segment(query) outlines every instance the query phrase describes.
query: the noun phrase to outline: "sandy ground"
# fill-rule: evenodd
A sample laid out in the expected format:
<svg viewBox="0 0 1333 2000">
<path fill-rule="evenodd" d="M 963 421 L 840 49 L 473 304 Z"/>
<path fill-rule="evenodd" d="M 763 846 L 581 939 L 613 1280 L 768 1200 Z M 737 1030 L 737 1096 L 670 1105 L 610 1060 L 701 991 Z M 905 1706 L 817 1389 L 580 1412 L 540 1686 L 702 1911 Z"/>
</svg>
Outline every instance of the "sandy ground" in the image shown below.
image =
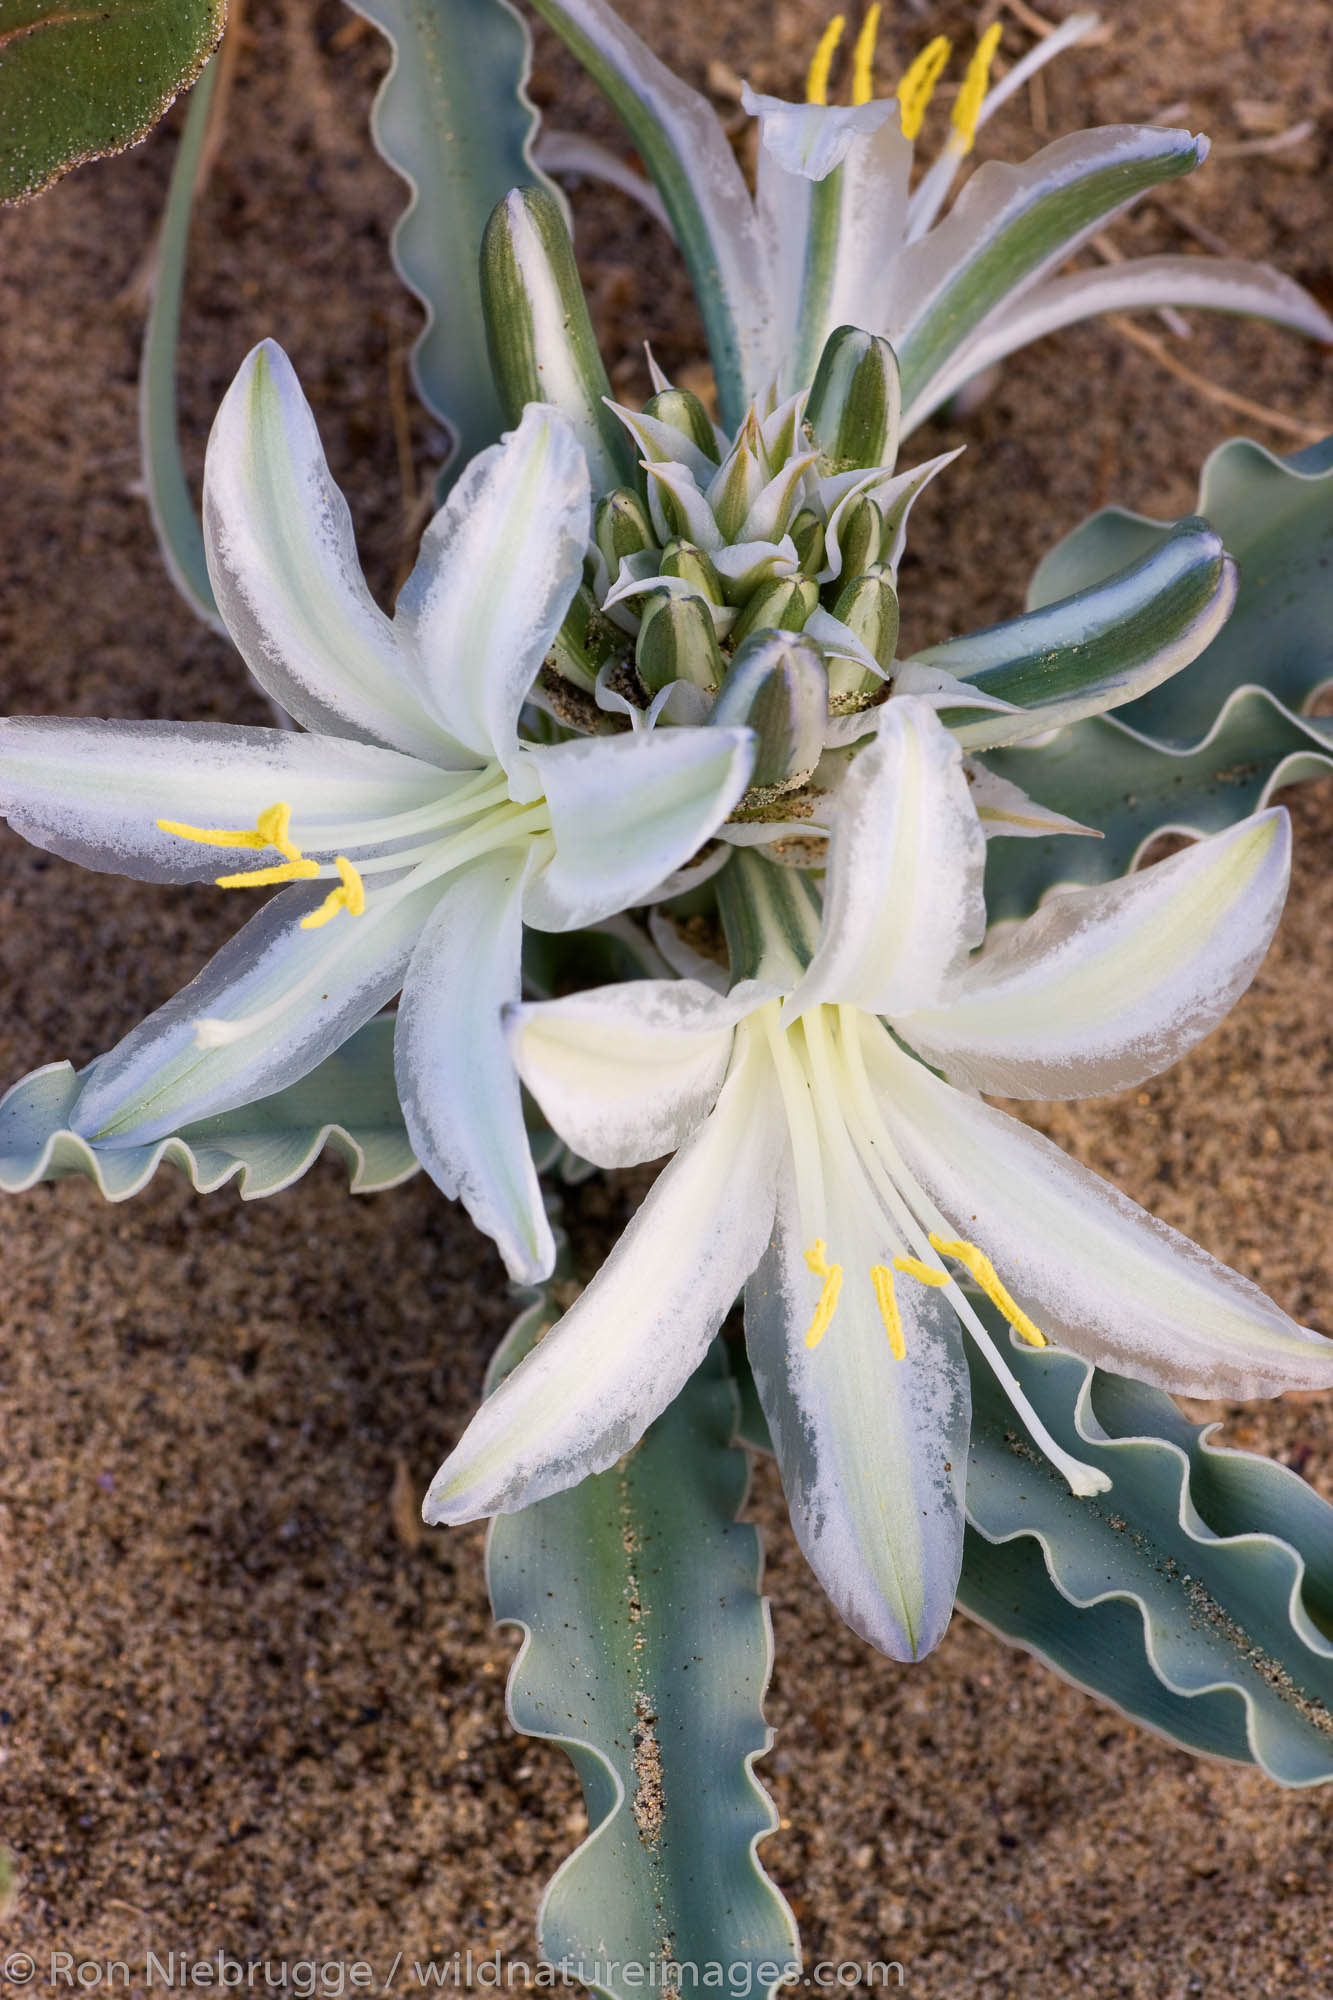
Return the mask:
<svg viewBox="0 0 1333 2000">
<path fill-rule="evenodd" d="M 513 1637 L 492 1630 L 479 1571 L 480 1531 L 409 1535 L 410 1504 L 465 1421 L 509 1307 L 495 1254 L 426 1183 L 354 1202 L 329 1162 L 266 1205 L 195 1196 L 170 1174 L 121 1209 L 72 1182 L 6 1203 L 1 1378 L 7 1411 L 1 1829 L 17 1878 L 5 1943 L 138 1961 L 147 1948 L 391 1961 L 395 1953 L 530 1953 L 537 1897 L 584 1824 L 576 1781 L 559 1755 L 509 1734 L 501 1702 Z M 960 1620 L 928 1663 L 906 1672 L 872 1655 L 839 1624 L 797 1557 L 768 1467 L 756 1480 L 779 1654 L 770 1707 L 779 1742 L 763 1771 L 783 1815 L 765 1861 L 796 1907 L 810 1957 L 899 1959 L 918 1996 L 1321 1996 L 1333 1989 L 1326 1888 L 1333 1851 L 1330 1794 L 1283 1795 L 1251 1772 L 1191 1762 Z M 164 131 L 128 157 L 82 170 L 37 204 L 0 217 L 5 475 L 0 491 L 0 641 L 11 710 L 266 720 L 229 650 L 196 627 L 162 576 L 135 481 L 136 311 L 123 298 L 149 243 L 175 141 Z M 213 406 L 250 343 L 272 333 L 292 352 L 356 516 L 371 580 L 387 594 L 401 573 L 438 436 L 416 415 L 405 477 L 390 404 L 418 318 L 384 258 L 402 189 L 369 150 L 364 112 L 383 57 L 336 5 L 254 0 L 222 159 L 201 210 L 183 356 L 185 417 L 196 466 Z M 1283 1305 L 1333 1333 L 1327 1002 L 1333 971 L 1333 798 L 1315 789 L 1295 800 L 1299 862 L 1287 924 L 1250 997 L 1198 1053 L 1147 1091 L 1045 1116 L 1070 1150 L 1266 1285 Z M 1200 233 L 1278 262 L 1332 304 L 1330 14 L 1301 0 L 1122 0 L 1109 44 L 1075 53 L 984 135 L 988 152 L 1030 151 L 1035 131 L 1170 113 L 1222 142 L 1205 172 L 1114 230 L 1121 249 L 1188 247 Z M 1207 450 L 1244 422 L 1180 385 L 1112 330 L 1094 325 L 1020 358 L 969 423 L 921 434 L 922 453 L 966 441 L 968 458 L 919 508 L 903 589 L 912 635 L 935 638 L 1012 612 L 1041 550 L 1107 498 L 1179 513 Z M 59 1056 L 85 1061 L 191 974 L 235 918 L 212 892 L 155 890 L 84 874 L 2 835 L 3 1080 Z M 612 198 L 580 199 L 580 248 L 618 385 L 645 390 L 637 344 L 650 331 L 668 370 L 700 357 L 687 288 L 651 227 Z M 809 2 L 657 12 L 640 1 L 627 12 L 698 82 L 711 58 L 772 89 L 795 87 L 823 17 Z M 1198 328 L 1189 364 L 1299 421 L 1333 415 L 1333 365 L 1286 335 L 1228 323 Z M 1318 1399 L 1243 1412 L 1232 1434 L 1287 1458 L 1333 1497 L 1333 1405 Z M 585 1257 L 619 1226 L 643 1183 L 610 1179 L 578 1194 L 570 1218 Z M 967 7 L 914 4 L 886 37 L 900 59 L 941 27 L 971 37 Z M 1316 136 L 1282 156 L 1228 156 L 1231 147 L 1308 117 Z M 570 66 L 543 40 L 534 85 L 543 103 L 569 103 Z M 608 115 L 577 89 L 578 116 L 610 138 Z"/>
</svg>

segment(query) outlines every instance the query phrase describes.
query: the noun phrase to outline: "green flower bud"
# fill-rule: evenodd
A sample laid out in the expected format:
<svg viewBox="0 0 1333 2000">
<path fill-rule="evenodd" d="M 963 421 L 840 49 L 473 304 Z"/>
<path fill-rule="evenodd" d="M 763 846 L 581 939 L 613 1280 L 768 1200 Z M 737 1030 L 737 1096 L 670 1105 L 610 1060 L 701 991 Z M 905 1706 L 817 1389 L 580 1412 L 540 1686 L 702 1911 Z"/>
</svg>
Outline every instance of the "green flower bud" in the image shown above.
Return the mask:
<svg viewBox="0 0 1333 2000">
<path fill-rule="evenodd" d="M 566 679 L 589 693 L 594 692 L 598 670 L 626 645 L 626 635 L 610 621 L 600 609 L 590 588 L 583 582 L 576 592 L 552 646 L 546 662 Z"/>
<path fill-rule="evenodd" d="M 840 575 L 844 578 L 853 578 L 879 565 L 884 532 L 884 518 L 881 510 L 871 498 L 863 497 L 847 509 L 838 525 L 837 536 L 840 559 Z"/>
<path fill-rule="evenodd" d="M 752 409 L 742 426 L 732 450 L 723 464 L 717 493 L 710 503 L 718 528 L 726 541 L 733 542 L 740 538 L 745 521 L 754 502 L 767 483 L 770 476 L 757 420 Z"/>
<path fill-rule="evenodd" d="M 810 641 L 794 633 L 763 631 L 754 633 L 738 648 L 713 711 L 712 722 L 718 725 L 749 725 L 757 735 L 757 754 L 751 782 L 751 789 L 785 791 L 801 786 L 810 776 L 823 752 L 828 712 L 827 679 L 818 650 Z"/>
<path fill-rule="evenodd" d="M 825 557 L 825 527 L 819 516 L 812 509 L 803 509 L 792 522 L 788 531 L 796 547 L 802 571 L 812 576 L 822 567 Z"/>
<path fill-rule="evenodd" d="M 667 544 L 658 567 L 663 575 L 681 578 L 694 586 L 709 602 L 720 605 L 724 602 L 724 584 L 708 552 L 687 541 L 674 541 Z"/>
<path fill-rule="evenodd" d="M 893 350 L 885 340 L 846 325 L 835 330 L 825 344 L 806 405 L 805 424 L 812 441 L 822 454 L 821 469 L 826 475 L 892 463 L 896 455 L 901 415 L 901 398 L 898 365 Z"/>
<path fill-rule="evenodd" d="M 683 435 L 714 463 L 718 462 L 718 451 L 715 433 L 703 403 L 691 392 L 672 388 L 655 394 L 645 405 L 643 414 L 669 425 Z"/>
<path fill-rule="evenodd" d="M 844 586 L 833 605 L 833 615 L 847 626 L 887 672 L 892 664 L 898 635 L 899 613 L 897 594 L 888 571 L 877 568 L 853 578 Z M 852 660 L 836 659 L 829 662 L 830 704 L 836 709 L 850 709 L 883 688 L 884 680 Z"/>
<path fill-rule="evenodd" d="M 606 563 L 612 582 L 616 580 L 623 557 L 639 553 L 656 546 L 656 536 L 648 509 L 637 493 L 627 488 L 618 488 L 599 501 L 594 514 L 594 539 Z"/>
<path fill-rule="evenodd" d="M 644 603 L 634 662 L 642 682 L 651 695 L 673 681 L 685 680 L 711 693 L 722 684 L 725 668 L 708 605 L 702 599 L 665 591 L 651 594 Z"/>
<path fill-rule="evenodd" d="M 756 631 L 771 630 L 800 631 L 820 600 L 818 585 L 810 577 L 797 576 L 773 580 L 760 586 L 746 602 L 732 630 L 731 639 L 738 644 Z"/>
</svg>

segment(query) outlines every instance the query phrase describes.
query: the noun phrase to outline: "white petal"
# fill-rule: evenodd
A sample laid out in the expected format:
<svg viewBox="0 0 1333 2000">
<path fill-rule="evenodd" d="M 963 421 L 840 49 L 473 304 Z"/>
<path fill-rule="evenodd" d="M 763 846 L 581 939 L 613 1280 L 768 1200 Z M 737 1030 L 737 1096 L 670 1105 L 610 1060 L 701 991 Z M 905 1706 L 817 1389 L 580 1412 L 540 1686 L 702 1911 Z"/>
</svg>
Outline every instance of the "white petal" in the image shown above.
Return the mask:
<svg viewBox="0 0 1333 2000">
<path fill-rule="evenodd" d="M 896 99 L 877 100 L 854 108 L 796 103 L 756 93 L 743 85 L 742 102 L 745 110 L 760 121 L 760 144 L 785 173 L 814 181 L 824 180 L 846 157 L 857 140 L 876 132 L 897 113 Z"/>
<path fill-rule="evenodd" d="M 869 1275 L 872 1265 L 888 1266 L 904 1246 L 889 1233 L 875 1230 L 865 1196 L 830 1182 L 831 1213 L 838 1218 L 827 1256 L 843 1268 L 843 1282 L 831 1324 L 816 1349 L 804 1343 L 821 1287 L 805 1263 L 791 1166 L 781 1177 L 775 1238 L 746 1289 L 746 1337 L 759 1395 L 770 1426 L 795 1533 L 811 1566 L 844 1620 L 871 1643 L 900 1661 L 920 1658 L 939 1641 L 950 1620 L 962 1555 L 964 1492 L 970 1420 L 968 1375 L 956 1318 L 941 1294 L 899 1279 L 896 1292 L 906 1343 L 905 1359 L 895 1360 Z"/>
<path fill-rule="evenodd" d="M 198 881 L 263 865 L 265 857 L 252 850 L 204 845 L 160 831 L 156 822 L 162 818 L 206 829 L 254 829 L 258 814 L 279 801 L 291 804 L 295 837 L 314 853 L 346 845 L 347 822 L 373 819 L 433 803 L 450 781 L 438 768 L 390 750 L 337 737 L 235 725 L 22 717 L 0 719 L 0 811 L 27 841 L 87 867 L 154 881 Z M 331 824 L 339 831 L 332 842 L 319 837 Z"/>
<path fill-rule="evenodd" d="M 520 992 L 521 899 L 530 852 L 516 846 L 483 857 L 451 876 L 414 952 L 404 985 L 395 1034 L 395 1076 L 412 1149 L 446 1194 L 461 1199 L 476 1224 L 495 1240 L 512 1279 L 530 1284 L 548 1275 L 554 1264 L 554 1244 L 529 1150 L 519 1088 L 503 1030 L 502 1011 Z"/>
<path fill-rule="evenodd" d="M 602 1167 L 628 1166 L 657 1158 L 679 1147 L 713 1107 L 730 1062 L 735 1026 L 764 996 L 742 986 L 725 998 L 695 980 L 641 980 L 597 989 L 554 1001 L 511 1007 L 505 1016 L 513 1060 L 551 1127 L 581 1156 Z"/>
<path fill-rule="evenodd" d="M 203 517 L 209 574 L 222 616 L 256 681 L 302 724 L 327 734 L 368 738 L 446 764 L 461 762 L 458 748 L 423 707 L 415 692 L 392 625 L 374 602 L 361 575 L 350 512 L 329 471 L 313 418 L 287 356 L 268 340 L 249 354 L 222 402 L 210 436 L 204 476 Z"/>
<path fill-rule="evenodd" d="M 525 900 L 524 917 L 534 928 L 574 929 L 636 903 L 686 862 L 713 833 L 743 795 L 753 763 L 753 734 L 746 728 L 673 729 L 580 740 L 531 751 L 550 812 L 556 852 L 548 865 L 533 877 Z"/>
<path fill-rule="evenodd" d="M 376 878 L 363 916 L 341 913 L 319 929 L 301 930 L 300 919 L 320 906 L 330 887 L 327 882 L 297 883 L 270 900 L 191 982 L 92 1066 L 71 1117 L 71 1127 L 87 1138 L 122 1145 L 143 1144 L 196 1120 L 272 1094 L 303 1076 L 384 1006 L 398 989 L 413 945 L 438 896 L 438 884 L 428 884 L 395 903 L 383 878 Z M 195 1036 L 200 1021 L 236 1022 L 271 1010 L 245 1037 L 202 1047 Z"/>
<path fill-rule="evenodd" d="M 480 759 L 494 757 L 508 769 L 515 758 L 518 715 L 580 579 L 591 522 L 587 467 L 571 424 L 552 408 L 530 403 L 516 431 L 472 460 L 424 534 L 416 566 L 399 596 L 395 623 L 424 698 L 448 730 Z"/>
<path fill-rule="evenodd" d="M 1295 1324 L 1245 1278 L 1233 1273 L 1019 1122 L 942 1082 L 880 1035 L 865 1038 L 866 1059 L 882 1091 L 879 1107 L 908 1168 L 938 1208 L 954 1234 L 979 1246 L 995 1265 L 1001 1281 L 1047 1336 L 1102 1365 L 1177 1393 L 1206 1397 L 1244 1398 L 1333 1385 L 1333 1343 Z"/>
<path fill-rule="evenodd" d="M 423 1512 L 428 1520 L 454 1522 L 519 1508 L 607 1467 L 632 1446 L 688 1379 L 761 1253 L 770 1231 L 781 1129 L 761 1051 L 740 1056 L 708 1120 L 665 1169 L 597 1277 L 565 1316 L 482 1407 L 432 1484 Z"/>
<path fill-rule="evenodd" d="M 978 760 L 965 757 L 964 764 L 968 777 L 972 799 L 987 838 L 1008 837 L 1032 838 L 1067 835 L 1103 838 L 1101 830 L 1087 826 L 1036 801 L 1014 782 L 998 775 Z"/>
<path fill-rule="evenodd" d="M 1221 1020 L 1248 986 L 1271 942 L 1285 899 L 1290 865 L 1290 830 L 1286 811 L 1270 810 L 1125 878 L 1057 895 L 999 943 L 962 968 L 935 1009 L 894 1017 L 895 1030 L 951 1080 L 988 1092 L 1020 1097 L 1070 1098 L 1129 1088 L 1168 1067 Z"/>
<path fill-rule="evenodd" d="M 971 801 L 958 746 L 925 703 L 910 697 L 887 702 L 880 710 L 876 740 L 857 753 L 833 800 L 832 839 L 820 944 L 805 977 L 787 1002 L 786 1019 L 824 1001 L 857 1005 L 873 1013 L 896 1013 L 934 999 L 944 978 L 984 933 L 982 882 L 986 842 Z"/>
<path fill-rule="evenodd" d="M 1013 306 L 1000 308 L 953 357 L 930 386 L 929 405 L 935 408 L 977 373 L 1032 342 L 1097 313 L 1167 307 L 1183 307 L 1247 315 L 1275 322 L 1326 343 L 1333 342 L 1333 321 L 1302 286 L 1264 264 L 1215 257 L 1166 255 L 1133 259 L 1117 265 L 1059 276 L 1023 295 Z M 925 413 L 925 402 L 912 413 L 914 420 Z"/>
</svg>

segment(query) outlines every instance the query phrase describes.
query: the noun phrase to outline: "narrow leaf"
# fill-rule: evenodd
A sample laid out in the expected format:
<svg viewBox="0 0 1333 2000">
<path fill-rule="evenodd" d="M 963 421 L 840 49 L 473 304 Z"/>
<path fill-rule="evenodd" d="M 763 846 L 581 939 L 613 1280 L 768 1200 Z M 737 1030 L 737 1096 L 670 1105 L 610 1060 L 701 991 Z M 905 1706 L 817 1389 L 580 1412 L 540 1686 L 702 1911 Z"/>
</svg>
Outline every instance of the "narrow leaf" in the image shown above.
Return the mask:
<svg viewBox="0 0 1333 2000">
<path fill-rule="evenodd" d="M 397 271 L 425 306 L 428 322 L 414 349 L 413 369 L 421 399 L 454 435 L 452 466 L 459 468 L 501 434 L 506 419 L 491 377 L 476 264 L 484 228 L 494 206 L 515 186 L 544 185 L 563 200 L 531 161 L 537 115 L 526 93 L 532 47 L 527 28 L 508 0 L 349 0 L 349 5 L 381 29 L 395 53 L 372 113 L 372 135 L 381 154 L 413 190 L 409 204 L 394 230 L 392 246 Z"/>
<path fill-rule="evenodd" d="M 157 275 L 144 336 L 139 385 L 139 415 L 141 460 L 148 504 L 164 563 L 174 584 L 199 618 L 226 637 L 208 574 L 199 511 L 187 482 L 181 456 L 177 400 L 177 355 L 182 298 L 196 178 L 221 64 L 220 56 L 209 63 L 191 96 L 173 167 L 159 238 Z"/>
<path fill-rule="evenodd" d="M 726 1968 L 726 1988 L 741 2000 L 799 1971 L 799 1946 L 791 1912 L 756 1860 L 756 1843 L 776 1826 L 776 1816 L 751 1767 L 772 1741 L 761 1710 L 771 1662 L 771 1631 L 760 1595 L 757 1533 L 735 1519 L 746 1489 L 746 1454 L 731 1443 L 736 1423 L 736 1396 L 717 1345 L 678 1399 L 618 1466 L 532 1508 L 494 1520 L 488 1544 L 488 1574 L 496 1618 L 522 1626 L 526 1636 L 508 1683 L 509 1714 L 516 1729 L 557 1742 L 571 1756 L 584 1788 L 590 1833 L 550 1883 L 538 1918 L 541 1954 L 599 1991 L 618 1997 L 638 1988 L 624 1966 L 648 1967 L 656 1986 L 665 1961 L 714 1962 Z M 516 1363 L 555 1316 L 539 1293 L 511 1330 L 492 1372 L 494 1381 Z"/>
<path fill-rule="evenodd" d="M 1280 1784 L 1302 1786 L 1333 1781 L 1333 1510 L 1284 1467 L 1212 1445 L 1161 1392 L 1109 1375 L 1058 1349 L 1034 1351 L 1014 1342 L 1013 1364 L 1040 1416 L 1059 1443 L 1110 1475 L 1112 1490 L 1095 1499 L 1079 1499 L 1027 1440 L 989 1370 L 974 1368 L 974 1427 L 966 1499 L 971 1529 L 958 1600 L 965 1610 L 1092 1691 L 1184 1747 L 1257 1764 Z"/>
<path fill-rule="evenodd" d="M 35 195 L 75 165 L 128 147 L 145 137 L 181 90 L 194 81 L 222 34 L 226 0 L 99 0 L 95 7 L 69 7 L 60 0 L 6 0 L 0 15 L 0 203 Z"/>
<path fill-rule="evenodd" d="M 52 1064 L 25 1077 L 0 1100 L 0 1191 L 18 1193 L 40 1182 L 78 1175 L 92 1180 L 106 1199 L 118 1202 L 142 1191 L 164 1161 L 184 1172 L 199 1192 L 211 1192 L 234 1179 L 243 1200 L 276 1193 L 302 1176 L 327 1145 L 350 1167 L 352 1192 L 370 1193 L 396 1185 L 417 1171 L 394 1090 L 392 1050 L 394 1022 L 385 1016 L 369 1023 L 305 1078 L 268 1098 L 188 1126 L 151 1144 L 123 1147 L 91 1143 L 70 1130 L 66 1118 L 87 1076 L 66 1063 Z"/>
</svg>

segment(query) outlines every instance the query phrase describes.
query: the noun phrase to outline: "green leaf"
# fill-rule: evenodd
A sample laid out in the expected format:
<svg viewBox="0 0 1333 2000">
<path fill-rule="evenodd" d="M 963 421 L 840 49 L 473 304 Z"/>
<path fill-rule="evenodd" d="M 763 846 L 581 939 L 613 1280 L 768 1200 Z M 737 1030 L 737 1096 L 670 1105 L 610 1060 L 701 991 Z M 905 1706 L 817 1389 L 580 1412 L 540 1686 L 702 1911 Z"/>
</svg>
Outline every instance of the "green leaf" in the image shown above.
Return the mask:
<svg viewBox="0 0 1333 2000">
<path fill-rule="evenodd" d="M 743 419 L 750 387 L 760 385 L 771 371 L 766 336 L 771 284 L 749 193 L 720 122 L 708 101 L 669 71 L 603 0 L 534 0 L 535 9 L 560 37 L 606 95 L 628 131 L 662 197 L 690 273 L 703 319 L 717 384 L 722 426 L 733 432 Z"/>
<path fill-rule="evenodd" d="M 381 154 L 412 187 L 411 201 L 393 232 L 392 247 L 396 269 L 426 308 L 427 324 L 414 349 L 413 369 L 421 399 L 454 435 L 451 465 L 458 468 L 499 437 L 506 416 L 491 375 L 476 265 L 484 229 L 495 206 L 515 186 L 542 185 L 563 200 L 533 163 L 530 151 L 538 118 L 526 92 L 532 50 L 528 30 L 508 0 L 348 0 L 355 10 L 378 26 L 393 47 L 393 62 L 375 101 L 371 133 Z"/>
<path fill-rule="evenodd" d="M 1155 836 L 1165 830 L 1204 834 L 1222 830 L 1262 807 L 1281 786 L 1333 772 L 1333 718 L 1296 717 L 1267 693 L 1251 688 L 1233 693 L 1210 735 L 1193 751 L 1164 746 L 1130 729 L 1119 717 L 1097 716 L 1075 725 L 1041 748 L 1019 747 L 986 753 L 985 764 L 1046 806 L 1102 829 L 1103 840 L 1066 836 L 994 839 L 987 844 L 986 906 L 991 920 L 1027 916 L 1051 888 L 1107 881 L 1128 871 Z"/>
<path fill-rule="evenodd" d="M 1186 668 L 1223 627 L 1236 597 L 1235 572 L 1216 533 L 1204 520 L 1188 519 L 1175 525 L 1151 551 L 1109 576 L 1013 620 L 928 649 L 919 658 L 1025 710 L 1039 708 L 1054 728 L 1120 705 Z M 988 715 L 953 725 L 961 710 L 942 714 L 968 750 L 979 750 L 1010 742 L 1033 726 L 1027 715 Z"/>
<path fill-rule="evenodd" d="M 1096 225 L 1150 188 L 1192 171 L 1199 164 L 1201 143 L 1183 131 L 1124 126 L 1068 135 L 1019 166 L 990 161 L 977 170 L 942 223 L 902 254 L 894 282 L 912 303 L 911 321 L 893 342 L 902 368 L 903 432 L 912 430 L 934 401 L 930 385 L 949 357 L 994 309 L 1072 250 Z"/>
<path fill-rule="evenodd" d="M 1059 1349 L 1032 1350 L 1012 1341 L 1014 1371 L 1058 1443 L 1110 1475 L 1112 1490 L 1094 1499 L 1077 1499 L 1028 1438 L 988 1368 L 973 1366 L 974 1422 L 967 1492 L 970 1525 L 958 1602 L 971 1615 L 1101 1697 L 1185 1748 L 1256 1764 L 1281 1785 L 1306 1786 L 1333 1780 L 1333 1509 L 1285 1467 L 1215 1445 L 1161 1392 L 1101 1371 Z"/>
<path fill-rule="evenodd" d="M 1120 718 L 1145 734 L 1177 745 L 1197 743 L 1212 727 L 1225 701 L 1240 687 L 1258 685 L 1296 714 L 1333 682 L 1333 442 L 1332 438 L 1284 460 L 1251 440 L 1232 439 L 1210 455 L 1202 475 L 1197 512 L 1207 518 L 1239 565 L 1239 591 L 1232 619 L 1189 670 L 1131 704 Z M 1036 607 L 1102 581 L 1110 572 L 1162 545 L 1172 527 L 1113 507 L 1091 517 L 1048 554 L 1032 578 L 1028 603 Z"/>
<path fill-rule="evenodd" d="M 217 608 L 208 574 L 199 512 L 186 480 L 180 446 L 176 385 L 180 314 L 196 176 L 219 72 L 219 59 L 211 61 L 193 91 L 177 151 L 159 237 L 157 274 L 146 328 L 140 369 L 139 400 L 141 461 L 150 512 L 164 562 L 172 581 L 197 615 L 215 631 L 229 637 Z"/>
<path fill-rule="evenodd" d="M 591 1832 L 550 1883 L 539 1916 L 540 1950 L 584 1983 L 614 1996 L 639 1991 L 666 1961 L 718 1962 L 736 1999 L 772 1988 L 800 1965 L 792 1913 L 755 1858 L 756 1843 L 776 1826 L 776 1816 L 751 1767 L 772 1741 L 761 1711 L 771 1663 L 771 1630 L 759 1585 L 760 1557 L 755 1529 L 736 1521 L 747 1483 L 745 1452 L 732 1446 L 737 1400 L 717 1344 L 681 1395 L 618 1467 L 491 1525 L 487 1559 L 494 1615 L 526 1632 L 508 1687 L 509 1718 L 521 1732 L 555 1741 L 571 1756 L 583 1786 Z M 538 1292 L 509 1332 L 487 1386 L 509 1371 L 557 1315 Z M 652 1968 L 637 1981 L 621 1976 L 626 1963 Z"/>
<path fill-rule="evenodd" d="M 259 1102 L 182 1127 L 180 1132 L 146 1145 L 119 1147 L 91 1143 L 70 1130 L 65 1119 L 85 1079 L 67 1063 L 51 1064 L 25 1077 L 0 1100 L 0 1192 L 21 1192 L 39 1182 L 80 1175 L 92 1180 L 106 1199 L 119 1202 L 141 1191 L 164 1161 L 184 1172 L 199 1192 L 210 1192 L 235 1179 L 243 1200 L 274 1194 L 301 1177 L 327 1145 L 349 1165 L 353 1192 L 368 1193 L 394 1186 L 417 1171 L 393 1085 L 393 1018 L 381 1017 L 369 1023 L 302 1080 Z"/>
<path fill-rule="evenodd" d="M 70 6 L 62 0 L 6 0 L 0 12 L 0 202 L 36 194 L 75 165 L 137 143 L 158 122 L 178 93 L 194 81 L 222 34 L 226 0 L 98 0 L 95 6 Z"/>
</svg>

